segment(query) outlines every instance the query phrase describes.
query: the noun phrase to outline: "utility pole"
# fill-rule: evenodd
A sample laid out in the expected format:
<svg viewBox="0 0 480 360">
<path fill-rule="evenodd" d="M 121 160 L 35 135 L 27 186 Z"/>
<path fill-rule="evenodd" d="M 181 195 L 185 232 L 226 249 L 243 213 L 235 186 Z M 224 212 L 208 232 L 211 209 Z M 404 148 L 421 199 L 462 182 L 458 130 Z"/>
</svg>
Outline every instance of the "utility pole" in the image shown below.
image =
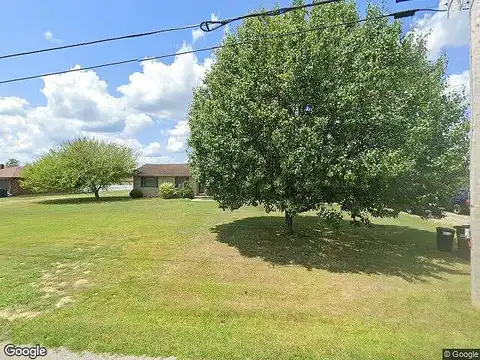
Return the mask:
<svg viewBox="0 0 480 360">
<path fill-rule="evenodd" d="M 470 65 L 471 97 L 471 129 L 472 131 L 470 161 L 470 209 L 471 241 L 472 245 L 471 250 L 471 293 L 473 306 L 480 309 L 480 0 L 470 0 L 470 53 L 471 61 Z"/>
</svg>

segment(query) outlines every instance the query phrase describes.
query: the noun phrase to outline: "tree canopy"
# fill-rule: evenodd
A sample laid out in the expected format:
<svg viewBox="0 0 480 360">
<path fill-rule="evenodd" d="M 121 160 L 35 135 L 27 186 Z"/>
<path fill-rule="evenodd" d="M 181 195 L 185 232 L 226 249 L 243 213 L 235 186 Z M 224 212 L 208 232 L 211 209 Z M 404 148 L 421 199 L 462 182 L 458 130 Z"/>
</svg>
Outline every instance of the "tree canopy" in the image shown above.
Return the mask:
<svg viewBox="0 0 480 360">
<path fill-rule="evenodd" d="M 5 165 L 7 167 L 15 167 L 20 165 L 20 164 L 19 160 L 18 160 L 14 158 L 9 158 L 11 159 L 8 159 Z"/>
<path fill-rule="evenodd" d="M 53 149 L 32 164 L 26 166 L 23 171 L 23 186 L 38 192 L 60 191 L 66 192 L 90 191 L 99 199 L 99 191 L 111 185 L 119 183 L 132 176 L 136 166 L 136 158 L 132 149 L 123 145 L 108 143 L 99 140 L 84 138 L 64 143 L 58 149 Z"/>
<path fill-rule="evenodd" d="M 298 11 L 272 18 L 248 19 L 234 32 L 230 32 L 223 41 L 224 47 L 216 51 L 216 60 L 203 82 L 195 91 L 189 114 L 191 133 L 189 140 L 189 158 L 193 173 L 224 209 L 236 209 L 243 205 L 263 205 L 267 212 L 274 210 L 286 211 L 286 219 L 290 226 L 294 214 L 318 208 L 324 216 L 331 216 L 324 204 L 341 204 L 354 220 L 368 221 L 368 213 L 377 216 L 395 216 L 399 211 L 431 202 L 452 193 L 461 178 L 467 176 L 468 128 L 463 95 L 446 91 L 446 59 L 442 57 L 436 62 L 429 62 L 424 38 L 403 34 L 400 23 L 384 19 L 308 32 L 301 31 L 311 28 L 359 20 L 359 13 L 354 3 L 343 2 L 314 7 L 310 12 Z M 377 6 L 368 6 L 367 17 L 373 17 L 383 14 Z M 300 31 L 295 35 L 272 38 L 272 34 Z"/>
</svg>

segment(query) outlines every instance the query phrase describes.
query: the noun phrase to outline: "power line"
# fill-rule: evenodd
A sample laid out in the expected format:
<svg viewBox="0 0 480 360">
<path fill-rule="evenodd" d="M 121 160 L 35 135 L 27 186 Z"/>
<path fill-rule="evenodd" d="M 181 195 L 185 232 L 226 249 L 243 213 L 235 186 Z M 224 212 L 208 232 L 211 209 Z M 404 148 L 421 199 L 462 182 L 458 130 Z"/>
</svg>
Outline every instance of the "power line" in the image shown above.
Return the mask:
<svg viewBox="0 0 480 360">
<path fill-rule="evenodd" d="M 84 46 L 126 39 L 136 38 L 148 36 L 163 33 L 183 30 L 192 29 L 200 26 L 200 24 L 195 24 L 193 25 L 189 25 L 177 27 L 163 29 L 146 32 L 114 37 L 95 40 L 83 42 L 60 46 L 40 49 L 35 50 L 9 54 L 0 56 L 0 60 L 10 58 L 23 56 L 28 55 L 41 53 L 61 50 L 71 48 Z"/>
<path fill-rule="evenodd" d="M 55 51 L 72 48 L 120 40 L 137 38 L 170 32 L 192 29 L 199 27 L 206 32 L 212 31 L 229 23 L 247 18 L 267 16 L 275 16 L 304 8 L 326 4 L 339 1 L 340 0 L 325 0 L 322 2 L 315 2 L 306 5 L 289 7 L 273 10 L 258 13 L 254 13 L 233 18 L 217 21 L 206 21 L 199 24 L 195 24 L 162 29 L 139 33 L 121 36 L 106 38 L 83 42 L 60 46 L 40 49 L 9 54 L 4 55 L 0 55 L 0 60 L 10 58 Z M 209 28 L 209 24 L 213 24 L 217 26 L 212 29 Z"/>
<path fill-rule="evenodd" d="M 256 13 L 250 14 L 228 19 L 213 21 L 205 21 L 200 24 L 200 29 L 205 32 L 209 32 L 217 30 L 219 28 L 236 21 L 245 19 L 249 18 L 270 16 L 277 16 L 293 11 L 309 8 L 320 5 L 323 5 L 336 2 L 340 0 L 325 0 L 323 1 L 313 2 L 309 4 L 302 5 L 282 8 Z M 214 26 L 211 29 L 210 26 Z"/>
<path fill-rule="evenodd" d="M 138 58 L 131 59 L 107 63 L 81 68 L 66 70 L 16 78 L 0 81 L 0 84 L 4 84 L 28 80 L 50 76 L 95 69 L 116 66 L 131 63 L 138 63 L 155 60 L 190 54 L 207 51 L 210 51 L 226 47 L 230 47 L 242 45 L 264 40 L 274 39 L 315 31 L 319 31 L 339 27 L 377 20 L 393 16 L 396 19 L 411 16 L 420 11 L 443 12 L 447 10 L 429 9 L 412 9 L 410 10 L 402 11 L 373 17 L 365 18 L 353 21 L 315 27 L 307 29 L 283 33 L 278 33 L 268 36 L 256 38 L 244 41 L 241 41 L 230 44 L 225 44 L 209 47 L 161 55 L 142 59 Z"/>
</svg>

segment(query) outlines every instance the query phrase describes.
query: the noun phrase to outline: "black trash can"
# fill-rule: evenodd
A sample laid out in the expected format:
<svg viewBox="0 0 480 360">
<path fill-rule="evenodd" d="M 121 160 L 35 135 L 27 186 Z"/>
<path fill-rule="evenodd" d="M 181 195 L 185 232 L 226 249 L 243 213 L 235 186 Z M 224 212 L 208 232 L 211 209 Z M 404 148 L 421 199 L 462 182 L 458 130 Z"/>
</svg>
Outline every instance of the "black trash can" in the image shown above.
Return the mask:
<svg viewBox="0 0 480 360">
<path fill-rule="evenodd" d="M 8 192 L 7 189 L 0 188 L 0 197 L 6 197 L 8 196 Z"/>
<path fill-rule="evenodd" d="M 461 258 L 468 260 L 470 260 L 470 246 L 469 241 L 471 240 L 470 231 L 470 225 L 462 225 L 460 226 L 455 226 L 456 231 L 457 235 L 458 253 Z"/>
<path fill-rule="evenodd" d="M 452 252 L 453 247 L 453 243 L 455 232 L 455 230 L 450 228 L 436 227 L 437 233 L 437 249 L 442 252 Z"/>
</svg>

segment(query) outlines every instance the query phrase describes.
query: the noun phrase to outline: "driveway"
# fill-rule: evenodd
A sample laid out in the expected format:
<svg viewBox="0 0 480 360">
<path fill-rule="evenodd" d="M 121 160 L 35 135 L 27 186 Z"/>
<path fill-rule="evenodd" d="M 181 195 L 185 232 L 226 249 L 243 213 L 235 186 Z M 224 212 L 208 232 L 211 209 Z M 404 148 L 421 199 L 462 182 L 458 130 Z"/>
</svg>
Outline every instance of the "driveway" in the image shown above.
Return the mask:
<svg viewBox="0 0 480 360">
<path fill-rule="evenodd" d="M 448 223 L 452 225 L 450 226 L 465 225 L 469 225 L 470 223 L 470 216 L 468 215 L 458 215 L 450 212 L 446 212 L 444 218 L 440 219 L 433 219 L 434 221 L 442 223 Z"/>
</svg>

